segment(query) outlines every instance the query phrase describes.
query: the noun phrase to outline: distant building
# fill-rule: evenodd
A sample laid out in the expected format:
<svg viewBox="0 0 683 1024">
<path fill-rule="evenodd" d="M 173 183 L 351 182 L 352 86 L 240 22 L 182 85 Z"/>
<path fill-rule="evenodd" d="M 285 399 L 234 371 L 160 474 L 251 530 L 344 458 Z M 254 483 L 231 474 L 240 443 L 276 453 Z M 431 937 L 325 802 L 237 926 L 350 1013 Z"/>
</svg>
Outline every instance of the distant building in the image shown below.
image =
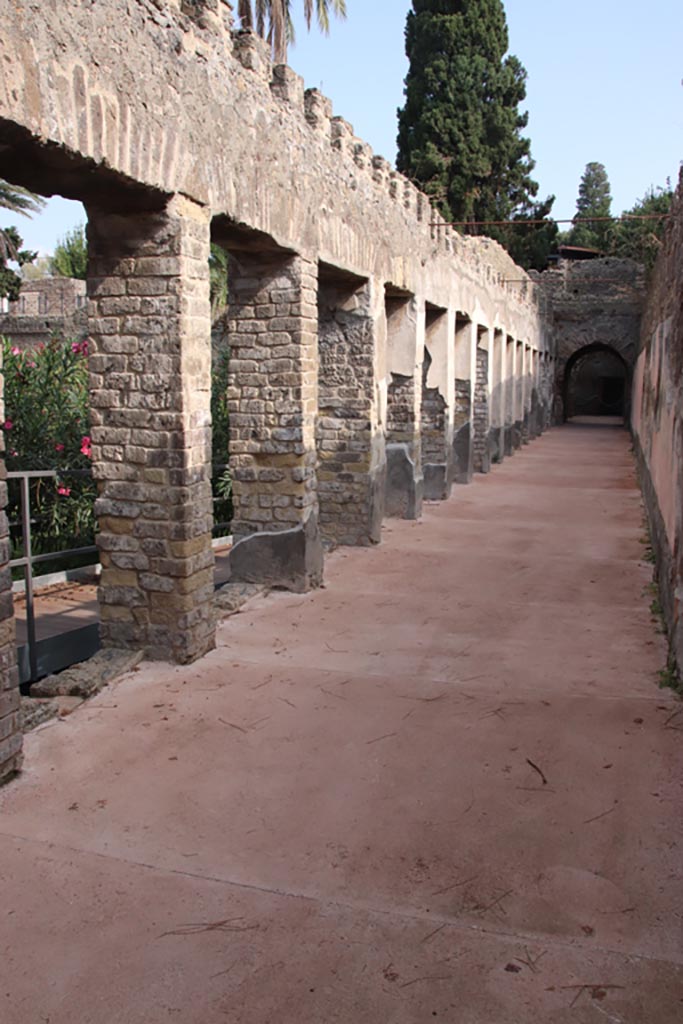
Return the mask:
<svg viewBox="0 0 683 1024">
<path fill-rule="evenodd" d="M 0 334 L 9 338 L 14 344 L 23 349 L 32 348 L 48 341 L 54 334 L 68 338 L 81 338 L 87 336 L 87 302 L 85 281 L 63 277 L 44 277 L 25 281 L 22 285 L 20 296 L 15 302 L 5 302 L 0 310 Z"/>
</svg>

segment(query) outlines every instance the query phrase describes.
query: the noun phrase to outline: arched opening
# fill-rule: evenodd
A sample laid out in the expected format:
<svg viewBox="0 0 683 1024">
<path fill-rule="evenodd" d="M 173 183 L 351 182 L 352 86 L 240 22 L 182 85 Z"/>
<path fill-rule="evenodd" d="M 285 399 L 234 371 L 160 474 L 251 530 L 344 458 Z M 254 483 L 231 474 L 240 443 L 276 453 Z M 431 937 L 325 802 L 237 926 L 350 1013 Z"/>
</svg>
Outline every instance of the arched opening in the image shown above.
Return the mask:
<svg viewBox="0 0 683 1024">
<path fill-rule="evenodd" d="M 624 421 L 628 415 L 630 388 L 630 374 L 628 365 L 620 354 L 608 345 L 598 343 L 584 347 L 573 354 L 568 361 L 565 368 L 563 393 L 565 420 L 581 417 L 615 418 Z"/>
</svg>

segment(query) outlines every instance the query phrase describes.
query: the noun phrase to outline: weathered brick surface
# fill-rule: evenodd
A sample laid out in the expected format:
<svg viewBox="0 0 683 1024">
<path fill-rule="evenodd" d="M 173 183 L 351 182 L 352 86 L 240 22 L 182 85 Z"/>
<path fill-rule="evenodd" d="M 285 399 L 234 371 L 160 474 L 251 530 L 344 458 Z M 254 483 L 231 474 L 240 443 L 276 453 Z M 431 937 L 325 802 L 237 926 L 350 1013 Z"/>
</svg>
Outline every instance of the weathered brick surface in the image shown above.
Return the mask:
<svg viewBox="0 0 683 1024">
<path fill-rule="evenodd" d="M 93 341 L 90 368 L 93 472 L 98 482 L 97 514 L 102 575 L 100 589 L 102 642 L 109 646 L 142 648 L 149 655 L 185 662 L 200 656 L 214 645 L 213 596 L 212 505 L 210 478 L 210 318 L 208 281 L 209 213 L 187 199 L 176 197 L 159 213 L 111 214 L 91 205 L 88 210 L 90 330 Z"/>
<path fill-rule="evenodd" d="M 316 265 L 299 257 L 240 253 L 231 265 L 228 333 L 231 350 L 229 391 L 230 429 L 230 456 L 233 479 L 234 520 L 232 529 L 236 540 L 263 530 L 284 531 L 302 523 L 316 506 L 316 458 L 314 429 L 317 398 L 317 286 Z"/>
<path fill-rule="evenodd" d="M 447 404 L 438 387 L 427 387 L 428 372 L 433 360 L 425 347 L 422 374 L 421 436 L 422 450 L 422 463 L 444 463 L 447 457 L 446 445 L 447 419 Z"/>
<path fill-rule="evenodd" d="M 476 375 L 474 393 L 474 410 L 473 421 L 474 427 L 473 460 L 475 472 L 486 473 L 490 470 L 489 455 L 489 430 L 490 424 L 488 378 L 488 351 L 478 345 L 476 353 Z"/>
<path fill-rule="evenodd" d="M 0 784 L 10 778 L 20 769 L 22 760 L 22 736 L 19 718 L 19 697 L 14 612 L 13 607 L 11 574 L 9 569 L 10 549 L 8 526 L 5 510 L 7 499 L 6 471 L 4 457 L 4 434 L 0 430 Z M 0 372 L 0 422 L 4 421 L 3 377 Z M 2 366 L 2 353 L 0 349 L 0 371 Z"/>
<path fill-rule="evenodd" d="M 377 485 L 376 449 L 379 439 L 376 432 L 375 387 L 375 322 L 371 311 L 369 283 L 359 287 L 329 281 L 321 283 L 319 294 L 318 342 L 319 372 L 318 415 L 316 423 L 316 443 L 318 455 L 318 495 L 322 536 L 329 545 L 340 544 L 363 545 L 379 542 L 381 526 L 380 490 Z"/>
</svg>

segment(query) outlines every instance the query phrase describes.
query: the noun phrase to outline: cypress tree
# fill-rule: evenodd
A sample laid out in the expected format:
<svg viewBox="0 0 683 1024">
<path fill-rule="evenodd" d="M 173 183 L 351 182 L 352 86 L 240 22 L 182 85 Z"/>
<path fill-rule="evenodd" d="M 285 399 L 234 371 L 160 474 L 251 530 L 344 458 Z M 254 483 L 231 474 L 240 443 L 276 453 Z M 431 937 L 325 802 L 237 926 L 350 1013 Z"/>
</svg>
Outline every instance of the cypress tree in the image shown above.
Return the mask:
<svg viewBox="0 0 683 1024">
<path fill-rule="evenodd" d="M 612 200 L 609 179 L 604 165 L 597 162 L 587 164 L 579 186 L 579 192 L 576 207 L 576 218 L 579 222 L 574 225 L 569 237 L 572 245 L 608 251 L 612 243 L 613 229 L 611 223 L 603 220 L 590 221 L 590 217 L 601 218 L 610 217 Z"/>
<path fill-rule="evenodd" d="M 551 221 L 537 230 L 527 222 L 548 215 L 555 197 L 536 203 L 538 184 L 530 177 L 534 166 L 530 153 L 530 141 L 522 135 L 529 116 L 518 109 L 526 94 L 526 72 L 518 58 L 507 54 L 509 39 L 502 0 L 414 0 L 406 22 L 406 51 L 410 64 L 405 84 L 405 105 L 399 112 L 397 167 L 423 189 L 448 221 L 468 222 L 519 219 L 520 227 L 459 228 L 497 238 L 528 266 L 544 266 L 557 229 Z"/>
</svg>

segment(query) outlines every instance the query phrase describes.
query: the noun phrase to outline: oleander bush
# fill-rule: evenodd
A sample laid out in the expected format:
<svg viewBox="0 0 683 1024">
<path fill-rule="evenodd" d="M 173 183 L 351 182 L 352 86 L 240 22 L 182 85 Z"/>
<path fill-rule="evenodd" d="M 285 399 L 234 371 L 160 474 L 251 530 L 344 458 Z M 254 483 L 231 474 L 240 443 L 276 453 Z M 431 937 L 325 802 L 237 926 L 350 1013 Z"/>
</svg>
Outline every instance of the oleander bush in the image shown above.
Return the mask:
<svg viewBox="0 0 683 1024">
<path fill-rule="evenodd" d="M 2 337 L 5 414 L 1 427 L 4 436 L 7 471 L 30 470 L 53 470 L 57 476 L 32 479 L 30 485 L 33 554 L 90 546 L 95 540 L 94 504 L 97 488 L 90 471 L 91 443 L 88 410 L 88 342 L 55 338 L 36 349 L 23 351 Z M 228 352 L 216 358 L 212 383 L 214 511 L 219 533 L 225 532 L 232 517 L 231 482 L 227 467 L 229 428 L 227 397 Z M 21 510 L 19 481 L 11 479 L 8 483 L 8 514 L 13 558 L 22 555 Z M 69 561 L 41 565 L 41 573 L 94 561 L 97 556 L 86 556 Z"/>
</svg>

